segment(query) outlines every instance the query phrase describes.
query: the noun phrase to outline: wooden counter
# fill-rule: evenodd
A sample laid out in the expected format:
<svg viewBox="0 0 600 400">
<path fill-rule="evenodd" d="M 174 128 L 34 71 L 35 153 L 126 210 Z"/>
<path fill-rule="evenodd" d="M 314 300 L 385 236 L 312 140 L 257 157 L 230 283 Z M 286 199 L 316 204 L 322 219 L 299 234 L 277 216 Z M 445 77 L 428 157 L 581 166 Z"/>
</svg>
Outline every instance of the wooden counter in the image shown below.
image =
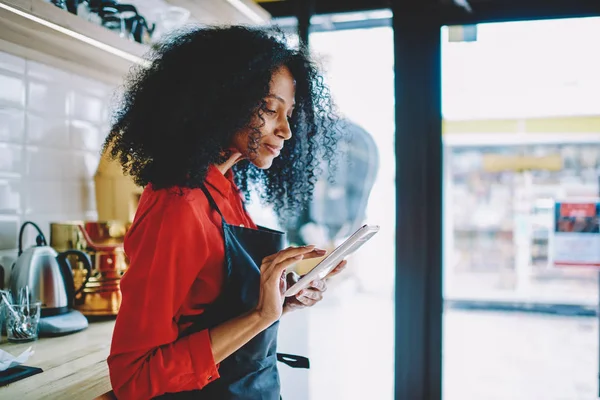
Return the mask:
<svg viewBox="0 0 600 400">
<path fill-rule="evenodd" d="M 111 390 L 106 359 L 109 353 L 114 320 L 99 322 L 90 322 L 89 327 L 84 331 L 64 336 L 51 338 L 41 338 L 33 342 L 16 344 L 7 342 L 6 335 L 2 337 L 0 348 L 16 356 L 31 346 L 35 352 L 24 365 L 42 368 L 44 372 L 21 380 L 0 388 L 0 399 L 36 400 L 41 399 L 66 399 L 91 400 Z"/>
</svg>

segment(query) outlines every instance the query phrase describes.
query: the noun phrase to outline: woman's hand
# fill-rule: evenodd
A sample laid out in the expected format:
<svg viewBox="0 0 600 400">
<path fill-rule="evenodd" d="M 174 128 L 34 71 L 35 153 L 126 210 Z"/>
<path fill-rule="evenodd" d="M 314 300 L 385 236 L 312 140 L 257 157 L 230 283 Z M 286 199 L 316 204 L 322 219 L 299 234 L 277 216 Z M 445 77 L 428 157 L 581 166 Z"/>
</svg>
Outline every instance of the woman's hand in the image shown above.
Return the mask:
<svg viewBox="0 0 600 400">
<path fill-rule="evenodd" d="M 297 293 L 294 297 L 290 297 L 286 299 L 284 304 L 283 313 L 306 307 L 310 307 L 322 300 L 324 292 L 327 290 L 326 280 L 338 274 L 345 269 L 347 262 L 343 259 L 323 280 L 316 280 L 312 282 L 309 287 L 304 289 Z M 298 281 L 301 277 L 293 271 L 287 275 L 287 287 L 290 287 Z"/>
<path fill-rule="evenodd" d="M 303 259 L 321 257 L 327 252 L 324 250 L 316 249 L 314 245 L 300 247 L 289 247 L 277 253 L 264 258 L 261 265 L 261 272 L 260 293 L 257 305 L 256 310 L 260 317 L 271 322 L 277 321 L 281 316 L 283 311 L 284 293 L 286 289 L 285 272 L 286 268 Z"/>
</svg>

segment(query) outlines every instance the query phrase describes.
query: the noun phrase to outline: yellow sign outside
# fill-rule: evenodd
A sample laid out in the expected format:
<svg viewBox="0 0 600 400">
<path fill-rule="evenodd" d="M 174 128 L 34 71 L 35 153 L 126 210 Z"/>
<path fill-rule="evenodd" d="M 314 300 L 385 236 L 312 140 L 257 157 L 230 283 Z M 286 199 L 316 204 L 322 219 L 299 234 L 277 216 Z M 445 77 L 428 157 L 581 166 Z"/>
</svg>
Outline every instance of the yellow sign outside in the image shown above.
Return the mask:
<svg viewBox="0 0 600 400">
<path fill-rule="evenodd" d="M 490 154 L 485 154 L 483 157 L 483 167 L 485 171 L 490 172 L 513 171 L 537 170 L 560 171 L 563 167 L 563 162 L 562 157 L 558 154 L 538 157 L 532 156 L 510 156 Z"/>
</svg>

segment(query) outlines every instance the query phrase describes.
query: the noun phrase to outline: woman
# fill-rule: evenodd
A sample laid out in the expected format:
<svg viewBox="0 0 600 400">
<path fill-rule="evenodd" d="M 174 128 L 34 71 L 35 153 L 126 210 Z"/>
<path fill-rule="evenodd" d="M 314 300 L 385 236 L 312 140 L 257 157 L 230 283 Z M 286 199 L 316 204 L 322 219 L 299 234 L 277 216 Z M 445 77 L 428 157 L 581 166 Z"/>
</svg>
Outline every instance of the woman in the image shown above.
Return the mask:
<svg viewBox="0 0 600 400">
<path fill-rule="evenodd" d="M 167 40 L 158 48 L 150 65 L 133 73 L 105 147 L 144 190 L 134 221 L 124 242 L 131 265 L 121 281 L 122 303 L 116 323 L 108 362 L 113 389 L 118 399 L 179 398 L 208 399 L 280 399 L 276 358 L 277 321 L 285 312 L 317 303 L 325 290 L 325 281 L 317 281 L 294 298 L 285 300 L 282 293 L 286 286 L 285 270 L 297 261 L 323 256 L 325 252 L 312 246 L 283 249 L 284 234 L 257 227 L 245 211 L 241 194 L 256 187 L 263 202 L 273 206 L 280 219 L 290 218 L 312 193 L 318 160 L 332 158 L 336 139 L 328 94 L 317 71 L 304 52 L 289 49 L 275 32 L 239 27 L 194 29 Z M 342 262 L 333 273 L 337 273 L 345 266 Z"/>
</svg>

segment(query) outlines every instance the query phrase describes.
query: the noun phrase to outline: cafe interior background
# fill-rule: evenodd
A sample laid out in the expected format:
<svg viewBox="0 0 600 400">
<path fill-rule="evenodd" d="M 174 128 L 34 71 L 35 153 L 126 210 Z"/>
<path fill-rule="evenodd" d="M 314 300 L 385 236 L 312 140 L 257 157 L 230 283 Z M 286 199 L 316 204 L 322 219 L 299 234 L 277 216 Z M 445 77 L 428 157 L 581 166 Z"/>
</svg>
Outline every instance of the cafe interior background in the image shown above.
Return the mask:
<svg viewBox="0 0 600 400">
<path fill-rule="evenodd" d="M 555 201 L 598 197 L 600 169 L 600 53 L 591 51 L 600 41 L 600 17 L 489 23 L 442 27 L 443 195 L 444 257 L 443 399 L 592 399 L 598 395 L 598 270 L 591 267 L 556 267 L 552 259 Z M 76 301 L 76 308 L 89 318 L 89 325 L 79 336 L 113 320 L 119 304 L 118 279 L 101 275 L 100 266 L 118 274 L 127 270 L 120 244 L 141 192 L 113 163 L 101 157 L 100 148 L 109 127 L 111 110 L 124 75 L 164 33 L 189 23 L 219 23 L 276 24 L 289 34 L 290 44 L 298 45 L 296 17 L 274 17 L 267 12 L 270 2 L 230 1 L 127 1 L 136 8 L 102 5 L 102 1 L 80 2 L 75 15 L 65 8 L 73 2 L 30 0 L 0 0 L 0 263 L 4 288 L 10 287 L 11 267 L 16 257 L 19 230 L 23 221 L 34 221 L 58 252 L 75 244 L 95 257 L 94 277 Z M 394 308 L 396 176 L 394 146 L 394 41 L 390 9 L 382 9 L 312 16 L 310 46 L 322 66 L 336 102 L 345 120 L 353 124 L 376 145 L 356 162 L 369 169 L 368 184 L 358 188 L 365 214 L 347 215 L 348 221 L 381 225 L 380 233 L 349 259 L 348 271 L 331 283 L 325 300 L 313 309 L 287 317 L 280 334 L 280 350 L 310 356 L 311 370 L 299 371 L 280 367 L 285 399 L 386 399 L 394 397 Z M 330 248 L 348 236 L 328 226 L 318 201 L 343 201 L 347 188 L 320 182 L 307 238 Z M 277 226 L 272 211 L 255 200 L 249 210 L 258 223 Z M 23 240 L 27 247 L 35 243 L 34 230 L 28 230 Z M 58 339 L 43 337 L 31 343 L 34 348 Z M 4 333 L 0 348 L 9 352 L 12 348 Z M 114 252 L 106 260 L 94 244 Z M 75 271 L 75 284 L 82 282 L 82 271 Z M 100 351 L 108 352 L 109 335 Z M 9 386 L 23 385 L 30 377 Z"/>
</svg>

